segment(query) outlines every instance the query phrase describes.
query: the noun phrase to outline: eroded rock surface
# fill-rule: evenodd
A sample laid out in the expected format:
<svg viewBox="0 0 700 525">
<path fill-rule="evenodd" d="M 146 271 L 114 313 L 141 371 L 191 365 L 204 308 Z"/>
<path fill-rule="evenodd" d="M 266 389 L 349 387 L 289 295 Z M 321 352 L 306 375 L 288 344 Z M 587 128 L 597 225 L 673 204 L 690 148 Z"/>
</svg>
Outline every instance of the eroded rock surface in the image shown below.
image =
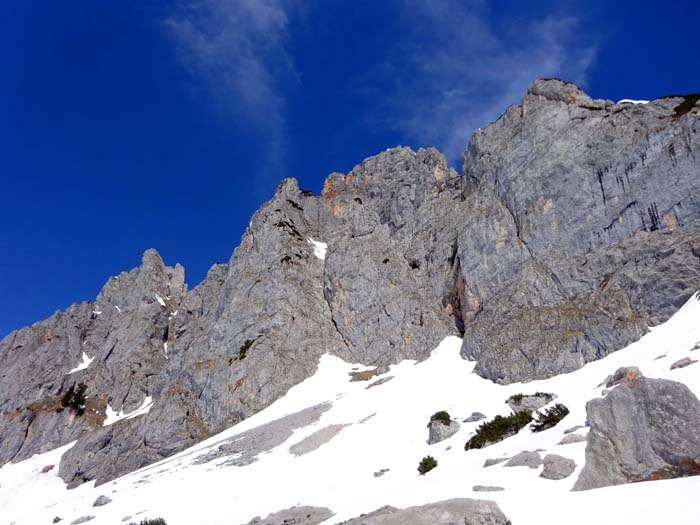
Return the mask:
<svg viewBox="0 0 700 525">
<path fill-rule="evenodd" d="M 700 474 L 700 401 L 684 384 L 668 380 L 647 378 L 638 374 L 623 380 L 606 397 L 590 400 L 586 406 L 590 429 L 586 451 L 585 465 L 573 489 L 583 490 L 625 483 L 687 476 Z"/>
</svg>

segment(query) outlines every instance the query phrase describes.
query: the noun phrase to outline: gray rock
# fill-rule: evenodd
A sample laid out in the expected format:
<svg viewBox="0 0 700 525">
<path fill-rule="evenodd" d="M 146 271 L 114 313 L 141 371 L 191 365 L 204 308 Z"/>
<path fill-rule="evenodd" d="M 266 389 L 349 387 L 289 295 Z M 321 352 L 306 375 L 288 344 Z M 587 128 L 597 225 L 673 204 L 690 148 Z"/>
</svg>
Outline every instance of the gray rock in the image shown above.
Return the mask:
<svg viewBox="0 0 700 525">
<path fill-rule="evenodd" d="M 554 454 L 549 454 L 545 456 L 543 461 L 544 465 L 543 470 L 539 477 L 552 480 L 559 480 L 564 479 L 571 475 L 574 471 L 576 466 L 574 461 L 570 459 Z"/>
<path fill-rule="evenodd" d="M 63 520 L 61 519 L 63 518 L 61 518 L 57 516 L 53 518 L 52 523 L 58 523 Z"/>
<path fill-rule="evenodd" d="M 512 457 L 505 457 L 501 458 L 490 458 L 486 459 L 484 463 L 483 468 L 489 467 L 509 460 Z"/>
<path fill-rule="evenodd" d="M 94 516 L 86 515 L 88 516 L 83 516 L 73 521 L 72 521 L 70 525 L 79 525 L 83 523 L 89 522 L 95 518 Z"/>
<path fill-rule="evenodd" d="M 437 419 L 429 422 L 428 428 L 429 430 L 428 444 L 434 444 L 449 438 L 459 431 L 460 427 L 459 421 L 454 420 L 448 421 Z"/>
<path fill-rule="evenodd" d="M 289 452 L 297 456 L 304 455 L 317 449 L 335 437 L 342 429 L 349 425 L 343 424 L 334 424 L 321 429 L 308 436 L 290 447 Z"/>
<path fill-rule="evenodd" d="M 583 490 L 632 482 L 696 475 L 700 473 L 700 402 L 684 384 L 662 379 L 652 379 L 638 376 L 620 384 L 606 397 L 590 400 L 586 406 L 590 427 L 586 449 L 586 462 L 573 490 Z"/>
<path fill-rule="evenodd" d="M 322 507 L 304 506 L 296 506 L 269 515 L 263 519 L 259 517 L 254 518 L 246 525 L 317 525 L 331 518 L 334 514 L 330 509 Z"/>
<path fill-rule="evenodd" d="M 700 342 L 696 343 L 691 349 L 691 351 L 694 351 L 700 349 Z"/>
<path fill-rule="evenodd" d="M 381 469 L 378 471 L 374 472 L 374 474 L 373 474 L 375 478 L 383 476 L 385 473 L 389 472 L 390 469 Z"/>
<path fill-rule="evenodd" d="M 112 500 L 108 497 L 104 495 L 100 495 L 93 503 L 93 507 L 98 507 L 106 505 L 112 502 Z"/>
<path fill-rule="evenodd" d="M 459 498 L 403 509 L 398 509 L 391 507 L 385 507 L 369 514 L 343 522 L 337 525 L 450 525 L 467 523 L 471 525 L 510 525 L 511 523 L 501 511 L 495 502 L 490 501 Z"/>
<path fill-rule="evenodd" d="M 569 434 L 564 437 L 557 445 L 564 445 L 582 442 L 587 441 L 587 436 L 583 435 L 575 434 Z"/>
<path fill-rule="evenodd" d="M 664 358 L 668 356 L 666 354 L 662 354 L 653 359 L 655 360 L 659 360 Z"/>
<path fill-rule="evenodd" d="M 468 417 L 463 420 L 464 423 L 468 423 L 480 421 L 488 417 L 484 414 L 480 412 L 472 412 L 472 414 Z"/>
<path fill-rule="evenodd" d="M 543 407 L 557 397 L 556 395 L 549 393 L 538 392 L 534 394 L 511 396 L 506 402 L 513 412 L 513 413 L 517 413 L 521 411 L 527 411 L 529 412 L 536 411 Z"/>
<path fill-rule="evenodd" d="M 542 460 L 538 452 L 534 451 L 522 451 L 511 458 L 506 462 L 504 466 L 507 467 L 526 466 L 530 468 L 537 468 L 542 464 Z"/>
<path fill-rule="evenodd" d="M 569 434 L 574 432 L 582 428 L 586 428 L 582 425 L 576 425 L 566 430 L 565 429 L 564 434 Z"/>
<path fill-rule="evenodd" d="M 685 357 L 673 363 L 670 368 L 672 370 L 685 367 L 698 362 L 697 360 L 694 360 L 688 357 Z"/>
<path fill-rule="evenodd" d="M 495 492 L 504 491 L 504 487 L 494 486 L 490 486 L 476 485 L 471 488 L 475 492 Z"/>
<path fill-rule="evenodd" d="M 607 380 L 605 384 L 606 388 L 610 388 L 623 382 L 633 380 L 633 379 L 642 375 L 641 371 L 635 366 L 630 366 L 626 367 L 622 367 L 618 368 L 614 374 Z"/>
</svg>

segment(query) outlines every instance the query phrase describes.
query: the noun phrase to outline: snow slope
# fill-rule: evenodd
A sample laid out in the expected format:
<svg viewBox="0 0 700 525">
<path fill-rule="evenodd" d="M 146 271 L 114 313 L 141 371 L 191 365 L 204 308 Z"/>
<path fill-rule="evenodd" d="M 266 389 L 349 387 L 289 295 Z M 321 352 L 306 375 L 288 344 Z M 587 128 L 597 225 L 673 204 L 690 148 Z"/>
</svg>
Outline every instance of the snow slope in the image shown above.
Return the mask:
<svg viewBox="0 0 700 525">
<path fill-rule="evenodd" d="M 368 389 L 371 382 L 349 382 L 349 371 L 367 369 L 327 355 L 322 358 L 317 373 L 262 412 L 182 453 L 96 488 L 90 483 L 69 491 L 57 476 L 57 467 L 41 474 L 42 467 L 56 464 L 70 445 L 0 469 L 0 524 L 44 524 L 59 516 L 66 524 L 84 515 L 96 516 L 90 524 L 119 524 L 126 515 L 136 522 L 146 517 L 164 517 L 169 525 L 220 524 L 234 525 L 298 504 L 330 507 L 337 515 L 325 523 L 332 524 L 388 504 L 401 508 L 460 496 L 495 500 L 514 524 L 680 524 L 700 524 L 700 506 L 693 497 L 700 492 L 700 477 L 640 483 L 580 492 L 570 491 L 584 463 L 585 442 L 558 446 L 566 428 L 585 423 L 585 402 L 602 394 L 599 384 L 620 366 L 637 365 L 648 377 L 664 377 L 685 383 L 700 396 L 700 363 L 670 371 L 670 364 L 683 357 L 700 358 L 700 350 L 691 350 L 700 339 L 700 299 L 692 298 L 671 320 L 653 329 L 639 341 L 576 372 L 526 384 L 496 385 L 471 373 L 475 364 L 459 357 L 460 339 L 448 336 L 425 362 L 404 361 L 379 378 L 392 378 Z M 464 445 L 479 423 L 463 423 L 457 435 L 437 444 L 427 445 L 429 415 L 442 409 L 461 421 L 475 411 L 491 416 L 510 413 L 504 401 L 514 393 L 552 392 L 572 411 L 557 427 L 534 435 L 527 428 L 518 435 L 481 450 L 464 451 Z M 226 457 L 201 465 L 192 464 L 198 456 L 217 448 L 221 440 L 327 400 L 334 404 L 315 423 L 296 430 L 286 442 L 259 456 L 257 461 L 247 466 L 221 466 Z M 539 478 L 540 468 L 494 466 L 483 468 L 484 460 L 536 449 L 574 459 L 578 467 L 572 476 L 558 482 Z M 348 425 L 318 449 L 297 457 L 289 448 L 311 434 L 330 425 Z M 422 477 L 416 471 L 420 458 L 429 454 L 438 459 L 438 467 Z M 472 485 L 497 485 L 505 488 L 503 492 L 472 493 Z M 104 507 L 92 508 L 93 501 L 103 493 L 114 500 Z M 390 469 L 380 477 L 373 476 L 379 469 Z"/>
</svg>

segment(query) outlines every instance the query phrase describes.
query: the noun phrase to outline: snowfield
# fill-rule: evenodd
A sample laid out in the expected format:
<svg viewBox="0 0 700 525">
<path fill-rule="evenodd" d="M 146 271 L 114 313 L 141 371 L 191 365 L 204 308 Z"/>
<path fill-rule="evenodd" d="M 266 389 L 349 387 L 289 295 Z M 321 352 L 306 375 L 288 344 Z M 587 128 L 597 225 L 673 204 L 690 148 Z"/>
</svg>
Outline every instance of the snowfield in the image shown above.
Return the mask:
<svg viewBox="0 0 700 525">
<path fill-rule="evenodd" d="M 671 364 L 684 357 L 700 358 L 700 350 L 691 350 L 700 340 L 700 300 L 695 296 L 669 321 L 651 330 L 640 341 L 572 373 L 525 384 L 498 385 L 472 374 L 474 363 L 460 358 L 460 338 L 446 337 L 425 362 L 406 361 L 391 367 L 387 373 L 367 381 L 350 382 L 349 372 L 368 368 L 323 355 L 316 374 L 294 388 L 270 407 L 216 436 L 174 456 L 96 488 L 91 482 L 69 491 L 57 475 L 59 459 L 73 444 L 0 468 L 0 523 L 5 524 L 49 524 L 58 515 L 66 525 L 83 516 L 94 516 L 90 524 L 116 524 L 163 516 L 169 525 L 246 524 L 250 519 L 295 505 L 327 506 L 336 514 L 324 524 L 333 524 L 388 505 L 404 507 L 459 497 L 494 500 L 514 524 L 689 524 L 700 524 L 700 505 L 694 499 L 700 492 L 700 477 L 638 483 L 580 492 L 570 492 L 584 463 L 585 442 L 558 446 L 567 428 L 586 424 L 585 402 L 603 394 L 599 384 L 620 366 L 635 365 L 648 377 L 662 377 L 685 383 L 696 395 L 700 395 L 700 363 L 670 371 Z M 551 404 L 564 403 L 571 413 L 554 428 L 534 435 L 527 427 L 514 437 L 480 450 L 464 451 L 464 444 L 481 422 L 463 423 L 459 432 L 445 441 L 428 446 L 428 419 L 437 410 L 446 410 L 460 422 L 476 410 L 491 417 L 511 412 L 504 400 L 514 393 L 552 392 L 558 396 Z M 298 429 L 283 444 L 260 454 L 258 460 L 247 466 L 223 466 L 226 456 L 197 466 L 196 459 L 217 448 L 221 441 L 260 425 L 324 402 L 333 404 L 315 423 Z M 483 466 L 485 460 L 538 449 L 573 459 L 577 465 L 574 474 L 558 482 L 538 477 L 543 468 Z M 289 448 L 314 433 L 332 425 L 347 425 L 325 433 L 330 440 L 304 455 L 291 454 Z M 437 459 L 438 467 L 421 477 L 416 470 L 420 459 L 429 454 Z M 472 492 L 473 485 L 503 486 L 503 492 Z M 114 501 L 102 507 L 91 507 L 98 495 L 106 495 Z M 389 469 L 384 475 L 374 477 L 379 469 Z M 388 381 L 368 387 L 380 378 Z"/>
</svg>

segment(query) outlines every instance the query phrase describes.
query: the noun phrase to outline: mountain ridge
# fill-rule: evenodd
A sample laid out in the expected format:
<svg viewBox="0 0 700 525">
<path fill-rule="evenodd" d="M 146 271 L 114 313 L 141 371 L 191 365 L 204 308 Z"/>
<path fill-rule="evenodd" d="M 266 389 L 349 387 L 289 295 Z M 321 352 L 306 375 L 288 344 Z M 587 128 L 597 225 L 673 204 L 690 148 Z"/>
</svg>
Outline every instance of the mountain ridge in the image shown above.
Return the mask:
<svg viewBox="0 0 700 525">
<path fill-rule="evenodd" d="M 214 264 L 203 281 L 187 291 L 182 266 L 167 267 L 154 249 L 145 251 L 141 266 L 109 279 L 93 304 L 86 301 L 0 340 L 0 385 L 7 396 L 0 401 L 0 462 L 15 461 L 78 439 L 61 463 L 60 474 L 72 487 L 93 479 L 101 483 L 175 453 L 258 412 L 315 371 L 320 356 L 327 353 L 382 369 L 403 359 L 424 359 L 446 334 L 463 336 L 462 355 L 477 361 L 476 373 L 500 383 L 539 379 L 575 369 L 629 343 L 679 308 L 700 286 L 700 180 L 695 152 L 700 144 L 698 105 L 676 118 L 675 109 L 684 102 L 668 97 L 637 106 L 592 99 L 574 85 L 554 79 L 533 82 L 521 105 L 509 107 L 500 118 L 474 134 L 463 155 L 463 175 L 457 174 L 436 149 L 393 148 L 366 159 L 347 174 L 330 174 L 318 197 L 300 189 L 295 178 L 282 180 L 271 200 L 259 207 L 227 264 Z M 86 383 L 89 412 L 82 417 L 56 404 L 62 393 L 78 381 Z M 155 400 L 148 414 L 102 427 L 107 408 L 128 413 L 142 406 L 148 396 Z M 67 375 L 84 353 L 97 360 L 86 368 Z M 313 241 L 328 244 L 324 259 L 315 254 Z"/>
</svg>

